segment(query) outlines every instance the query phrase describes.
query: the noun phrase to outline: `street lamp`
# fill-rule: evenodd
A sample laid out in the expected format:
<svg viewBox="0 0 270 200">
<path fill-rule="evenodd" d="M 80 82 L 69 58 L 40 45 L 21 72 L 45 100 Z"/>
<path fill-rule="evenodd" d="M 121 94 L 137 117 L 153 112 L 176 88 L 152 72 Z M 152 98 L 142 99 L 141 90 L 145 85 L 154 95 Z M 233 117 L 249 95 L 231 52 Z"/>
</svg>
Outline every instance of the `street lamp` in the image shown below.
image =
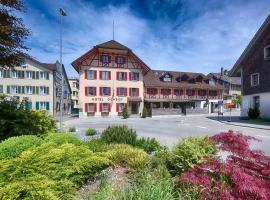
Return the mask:
<svg viewBox="0 0 270 200">
<path fill-rule="evenodd" d="M 61 82 L 61 86 L 60 103 L 60 130 L 62 130 L 63 126 L 63 105 L 62 107 L 63 103 L 63 75 L 62 58 L 62 17 L 67 15 L 66 14 L 65 11 L 61 8 L 59 9 L 60 19 L 60 68 Z"/>
</svg>

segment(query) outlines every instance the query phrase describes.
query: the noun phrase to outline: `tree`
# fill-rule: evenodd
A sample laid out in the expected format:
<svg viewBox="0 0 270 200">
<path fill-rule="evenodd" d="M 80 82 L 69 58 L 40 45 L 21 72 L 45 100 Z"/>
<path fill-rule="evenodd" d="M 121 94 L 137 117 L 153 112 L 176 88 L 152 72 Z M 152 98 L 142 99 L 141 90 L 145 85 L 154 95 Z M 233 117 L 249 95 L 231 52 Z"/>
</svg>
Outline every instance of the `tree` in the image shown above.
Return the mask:
<svg viewBox="0 0 270 200">
<path fill-rule="evenodd" d="M 123 107 L 122 114 L 123 118 L 126 119 L 129 117 L 128 109 L 125 107 L 124 109 Z"/>
<path fill-rule="evenodd" d="M 24 44 L 24 40 L 30 35 L 30 31 L 25 26 L 22 19 L 18 17 L 14 14 L 15 11 L 19 12 L 23 12 L 24 8 L 23 4 L 21 0 L 0 0 L 0 6 L 1 4 L 0 11 L 0 68 L 6 68 L 18 66 L 22 63 L 22 56 L 25 56 L 28 49 Z"/>
<path fill-rule="evenodd" d="M 140 117 L 144 118 L 148 117 L 148 112 L 146 107 L 143 108 L 142 116 Z"/>
</svg>

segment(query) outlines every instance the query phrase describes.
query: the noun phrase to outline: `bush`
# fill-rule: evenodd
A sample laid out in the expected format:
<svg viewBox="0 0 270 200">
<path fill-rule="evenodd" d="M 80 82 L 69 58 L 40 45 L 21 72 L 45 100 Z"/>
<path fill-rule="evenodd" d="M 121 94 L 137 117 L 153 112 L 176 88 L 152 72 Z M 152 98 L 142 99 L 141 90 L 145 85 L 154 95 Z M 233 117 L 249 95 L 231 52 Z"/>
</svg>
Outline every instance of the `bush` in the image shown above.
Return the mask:
<svg viewBox="0 0 270 200">
<path fill-rule="evenodd" d="M 50 142 L 51 141 L 55 143 L 60 145 L 62 144 L 69 143 L 77 145 L 80 145 L 81 143 L 81 141 L 75 136 L 69 133 L 50 133 L 45 139 L 46 142 Z"/>
<path fill-rule="evenodd" d="M 135 148 L 130 146 L 126 144 L 114 144 L 116 145 L 112 145 L 106 153 L 108 158 L 112 160 L 115 164 L 126 164 L 132 169 L 141 169 L 147 167 L 149 163 L 149 157 L 147 153 L 140 149 Z"/>
<path fill-rule="evenodd" d="M 26 108 L 26 99 L 21 102 L 16 98 L 14 97 L 7 98 L 6 96 L 0 96 L 0 141 L 6 139 L 10 137 L 24 135 L 36 135 L 40 136 L 48 133 L 55 130 L 55 123 L 53 117 L 48 114 L 47 111 L 36 111 L 30 110 Z"/>
<path fill-rule="evenodd" d="M 102 170 L 108 167 L 112 163 L 109 159 L 92 152 L 85 146 L 76 146 L 73 144 L 65 144 L 61 145 L 51 142 L 42 145 L 31 150 L 24 151 L 21 156 L 13 159 L 0 161 L 0 199 L 73 199 L 74 190 L 81 185 L 88 179 L 94 176 Z"/>
<path fill-rule="evenodd" d="M 96 130 L 94 129 L 89 128 L 86 132 L 85 135 L 88 136 L 92 136 L 96 134 Z"/>
<path fill-rule="evenodd" d="M 0 160 L 4 159 L 8 159 L 13 158 L 18 156 L 24 151 L 33 147 L 35 147 L 40 146 L 43 142 L 44 141 L 40 138 L 36 136 L 30 135 L 26 135 L 24 136 L 12 137 L 0 143 Z"/>
<path fill-rule="evenodd" d="M 163 148 L 155 138 L 140 138 L 136 140 L 135 147 L 141 148 L 145 150 L 148 153 L 150 153 L 158 150 Z"/>
<path fill-rule="evenodd" d="M 126 144 L 135 145 L 136 140 L 137 136 L 136 131 L 132 129 L 130 129 L 126 126 L 125 125 L 121 126 L 110 126 L 102 132 L 101 139 L 106 142 L 109 143 L 119 143 Z"/>
<path fill-rule="evenodd" d="M 129 118 L 130 114 L 129 116 L 128 109 L 126 108 L 127 107 L 123 108 L 122 113 L 123 118 L 125 119 Z"/>
<path fill-rule="evenodd" d="M 190 137 L 188 138 L 182 139 L 179 143 L 174 146 L 172 150 L 171 163 L 172 166 L 176 173 L 187 171 L 189 168 L 193 168 L 194 167 L 198 164 L 202 163 L 208 158 L 215 156 L 217 152 L 217 150 L 215 146 L 208 138 L 209 137 Z"/>
<path fill-rule="evenodd" d="M 92 139 L 84 143 L 88 146 L 88 148 L 94 152 L 102 152 L 107 150 L 108 148 L 108 144 L 104 142 L 104 141 L 100 139 L 94 139 L 96 138 Z"/>
<path fill-rule="evenodd" d="M 148 112 L 146 107 L 144 107 L 143 110 L 142 114 L 142 118 L 144 118 L 148 117 Z"/>
<path fill-rule="evenodd" d="M 251 119 L 257 119 L 260 115 L 260 110 L 259 109 L 255 107 L 256 108 L 249 108 L 248 113 L 248 117 Z"/>
<path fill-rule="evenodd" d="M 74 127 L 70 127 L 68 131 L 69 132 L 76 132 L 76 128 Z"/>
<path fill-rule="evenodd" d="M 151 164 L 153 168 L 156 168 L 160 166 L 167 167 L 169 169 L 172 167 L 169 167 L 171 154 L 169 150 L 164 148 L 154 152 L 154 153 L 151 157 Z"/>
</svg>

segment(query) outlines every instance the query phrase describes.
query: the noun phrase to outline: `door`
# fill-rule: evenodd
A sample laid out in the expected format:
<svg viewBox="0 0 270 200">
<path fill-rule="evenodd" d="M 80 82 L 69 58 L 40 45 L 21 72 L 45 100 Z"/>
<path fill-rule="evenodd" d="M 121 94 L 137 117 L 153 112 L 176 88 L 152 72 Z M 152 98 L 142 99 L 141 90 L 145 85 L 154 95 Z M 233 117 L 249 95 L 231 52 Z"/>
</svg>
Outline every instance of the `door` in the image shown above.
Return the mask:
<svg viewBox="0 0 270 200">
<path fill-rule="evenodd" d="M 134 114 L 138 114 L 138 108 L 137 103 L 132 103 L 131 106 L 131 113 Z"/>
</svg>

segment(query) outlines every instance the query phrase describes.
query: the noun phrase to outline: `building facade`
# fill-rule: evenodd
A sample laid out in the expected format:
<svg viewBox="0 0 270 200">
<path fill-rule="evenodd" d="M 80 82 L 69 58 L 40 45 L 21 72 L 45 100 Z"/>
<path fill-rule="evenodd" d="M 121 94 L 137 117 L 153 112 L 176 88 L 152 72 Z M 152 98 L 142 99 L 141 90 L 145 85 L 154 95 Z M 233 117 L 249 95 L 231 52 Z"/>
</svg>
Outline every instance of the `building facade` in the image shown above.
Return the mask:
<svg viewBox="0 0 270 200">
<path fill-rule="evenodd" d="M 125 107 L 133 114 L 138 115 L 142 112 L 144 100 L 143 85 L 143 76 L 150 68 L 142 61 L 127 47 L 113 40 L 99 45 L 98 45 L 74 61 L 72 65 L 79 73 L 80 88 L 79 95 L 80 102 L 79 103 L 83 109 L 80 115 L 81 117 L 90 116 L 116 116 L 120 114 Z"/>
<path fill-rule="evenodd" d="M 80 117 L 93 116 L 116 116 L 120 114 L 125 106 L 131 114 L 140 115 L 144 107 L 148 108 L 151 114 L 155 114 L 151 111 L 156 111 L 163 115 L 165 110 L 170 114 L 184 114 L 195 111 L 202 112 L 214 111 L 222 97 L 222 86 L 218 84 L 210 85 L 207 77 L 199 73 L 167 72 L 152 70 L 127 47 L 113 40 L 95 46 L 92 49 L 72 62 L 72 66 L 78 71 L 79 75 L 80 89 L 79 93 L 80 105 L 83 108 Z"/>
<path fill-rule="evenodd" d="M 237 61 L 233 67 L 230 74 L 232 77 L 237 75 L 241 76 L 242 82 L 242 93 L 243 97 L 242 102 L 242 107 L 241 116 L 247 116 L 248 110 L 255 107 L 259 108 L 261 112 L 261 117 L 270 117 L 270 16 L 268 16 L 264 23 L 257 32 L 251 41 Z"/>
<path fill-rule="evenodd" d="M 75 77 L 71 77 L 68 79 L 71 90 L 71 113 L 77 113 L 79 108 L 79 79 Z"/>
<path fill-rule="evenodd" d="M 24 59 L 24 63 L 20 66 L 13 69 L 0 69 L 0 92 L 8 96 L 12 96 L 17 97 L 20 101 L 26 98 L 28 99 L 27 108 L 35 110 L 44 110 L 48 111 L 51 115 L 55 115 L 59 112 L 55 106 L 56 98 L 55 89 L 56 91 L 55 82 L 55 78 L 56 72 L 55 68 L 56 64 L 48 64 L 42 63 L 32 58 L 28 57 Z"/>
</svg>

